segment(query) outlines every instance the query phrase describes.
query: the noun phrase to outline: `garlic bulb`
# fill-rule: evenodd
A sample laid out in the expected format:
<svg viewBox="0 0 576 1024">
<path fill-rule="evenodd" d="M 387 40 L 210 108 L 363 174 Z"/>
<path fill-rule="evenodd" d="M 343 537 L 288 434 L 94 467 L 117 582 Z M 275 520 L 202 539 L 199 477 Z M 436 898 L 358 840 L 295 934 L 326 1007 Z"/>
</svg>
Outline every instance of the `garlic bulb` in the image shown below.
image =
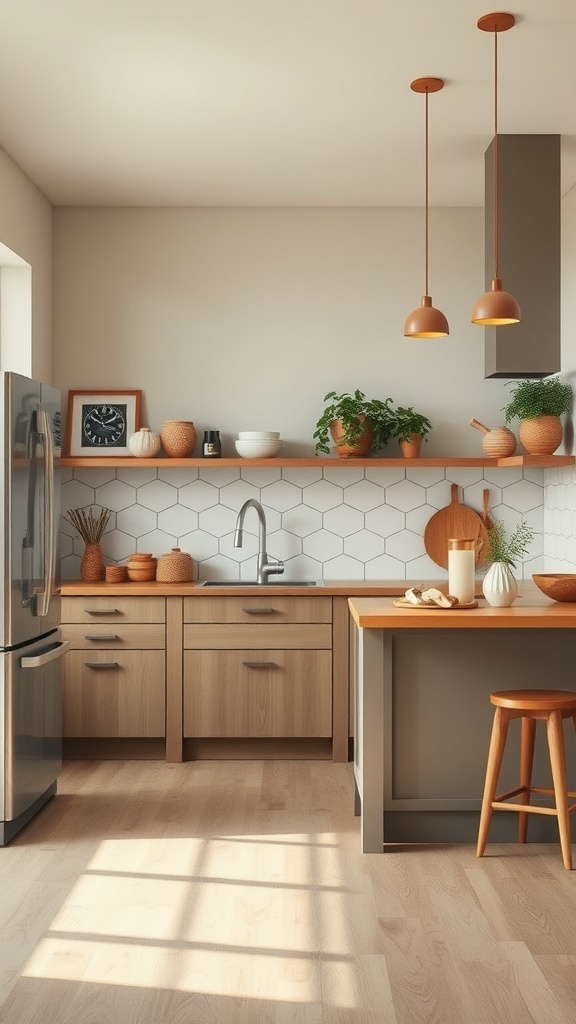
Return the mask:
<svg viewBox="0 0 576 1024">
<path fill-rule="evenodd" d="M 143 427 L 130 436 L 128 440 L 127 446 L 130 452 L 134 457 L 141 458 L 151 458 L 157 455 L 161 447 L 161 442 L 159 434 L 152 432 L 149 427 Z"/>
</svg>

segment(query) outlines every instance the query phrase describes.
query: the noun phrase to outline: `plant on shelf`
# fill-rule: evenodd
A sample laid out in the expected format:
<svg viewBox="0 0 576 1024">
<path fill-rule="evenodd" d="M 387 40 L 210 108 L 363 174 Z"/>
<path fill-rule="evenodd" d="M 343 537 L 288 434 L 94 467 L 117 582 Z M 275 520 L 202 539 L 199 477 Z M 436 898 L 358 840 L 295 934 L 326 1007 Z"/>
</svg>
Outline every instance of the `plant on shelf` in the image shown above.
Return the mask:
<svg viewBox="0 0 576 1024">
<path fill-rule="evenodd" d="M 338 455 L 345 457 L 355 456 L 359 457 L 369 453 L 374 454 L 382 449 L 391 436 L 394 423 L 394 414 L 391 408 L 392 399 L 367 399 L 359 389 L 352 394 L 348 393 L 338 394 L 334 391 L 328 393 L 323 400 L 327 405 L 317 423 L 313 436 L 316 442 L 315 455 L 330 454 L 330 436 L 333 439 Z"/>
<path fill-rule="evenodd" d="M 563 429 L 560 416 L 570 411 L 572 402 L 572 387 L 570 383 L 562 380 L 556 375 L 548 378 L 520 380 L 513 385 L 510 400 L 504 409 L 507 424 L 514 419 L 520 419 L 519 438 L 527 453 L 533 455 L 549 455 L 555 452 L 563 438 Z"/>
<path fill-rule="evenodd" d="M 404 407 L 398 406 L 394 411 L 394 419 L 392 431 L 392 436 L 398 440 L 402 456 L 407 458 L 419 456 L 422 439 L 427 440 L 426 435 L 432 428 L 430 421 L 422 414 L 417 412 L 411 407 Z"/>
<path fill-rule="evenodd" d="M 487 561 L 491 563 L 496 562 L 502 562 L 515 568 L 518 560 L 524 558 L 527 554 L 535 532 L 524 518 L 516 526 L 511 535 L 507 537 L 503 521 L 495 521 L 493 526 L 488 530 L 489 548 Z"/>
<path fill-rule="evenodd" d="M 506 607 L 512 604 L 518 593 L 518 585 L 511 568 L 516 568 L 516 562 L 526 556 L 535 533 L 524 518 L 516 526 L 512 533 L 507 537 L 503 522 L 495 521 L 493 526 L 488 530 L 489 547 L 487 560 L 489 567 L 483 581 L 483 593 L 488 603 L 493 606 Z"/>
</svg>

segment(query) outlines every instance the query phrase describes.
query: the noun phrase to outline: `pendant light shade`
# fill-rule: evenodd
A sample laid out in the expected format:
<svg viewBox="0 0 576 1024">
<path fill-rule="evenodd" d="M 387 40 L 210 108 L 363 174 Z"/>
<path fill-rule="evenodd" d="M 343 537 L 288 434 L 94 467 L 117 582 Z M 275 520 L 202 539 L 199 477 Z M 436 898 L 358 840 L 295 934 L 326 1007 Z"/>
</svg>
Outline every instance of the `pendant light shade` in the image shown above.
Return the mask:
<svg viewBox="0 0 576 1024">
<path fill-rule="evenodd" d="M 490 290 L 483 294 L 474 305 L 471 317 L 472 322 L 479 325 L 494 326 L 518 323 L 521 319 L 521 311 L 517 300 L 509 293 L 503 290 L 499 274 L 499 169 L 498 146 L 498 50 L 497 41 L 499 32 L 508 30 L 515 25 L 515 17 L 508 13 L 493 13 L 480 17 L 476 26 L 483 31 L 493 33 L 494 37 L 494 232 L 494 276 Z"/>
<path fill-rule="evenodd" d="M 404 337 L 425 338 L 444 337 L 449 334 L 449 328 L 447 320 L 443 313 L 432 305 L 432 299 L 428 293 L 429 247 L 429 211 L 428 154 L 428 97 L 430 92 L 438 92 L 444 87 L 443 79 L 426 77 L 414 80 L 411 84 L 412 91 L 425 94 L 425 293 L 422 298 L 421 306 L 416 308 L 407 318 L 404 327 Z"/>
</svg>

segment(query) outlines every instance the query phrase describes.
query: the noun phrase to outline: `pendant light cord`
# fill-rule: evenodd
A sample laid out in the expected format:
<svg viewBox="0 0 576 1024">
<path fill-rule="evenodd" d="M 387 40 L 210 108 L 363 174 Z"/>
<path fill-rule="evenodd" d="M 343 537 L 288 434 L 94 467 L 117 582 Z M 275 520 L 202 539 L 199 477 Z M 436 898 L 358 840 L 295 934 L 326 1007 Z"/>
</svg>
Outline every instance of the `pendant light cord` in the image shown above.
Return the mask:
<svg viewBox="0 0 576 1024">
<path fill-rule="evenodd" d="M 495 279 L 499 279 L 499 163 L 498 140 L 498 31 L 497 28 L 494 33 L 494 137 L 495 141 L 494 158 L 494 263 L 495 271 L 494 275 Z"/>
<path fill-rule="evenodd" d="M 428 254 L 429 246 L 429 159 L 428 155 L 429 139 L 429 114 L 428 110 L 429 100 L 429 90 L 426 88 L 425 95 L 425 295 L 429 295 L 429 258 Z"/>
</svg>

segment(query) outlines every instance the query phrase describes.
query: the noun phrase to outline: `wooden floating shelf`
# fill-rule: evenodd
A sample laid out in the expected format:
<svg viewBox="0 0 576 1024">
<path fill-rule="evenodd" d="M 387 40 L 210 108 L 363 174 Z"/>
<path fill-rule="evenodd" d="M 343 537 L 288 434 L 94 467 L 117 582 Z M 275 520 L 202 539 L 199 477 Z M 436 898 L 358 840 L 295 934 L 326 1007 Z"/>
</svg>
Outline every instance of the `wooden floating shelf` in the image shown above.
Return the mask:
<svg viewBox="0 0 576 1024">
<path fill-rule="evenodd" d="M 280 467 L 295 468 L 306 467 L 340 469 L 352 467 L 392 468 L 471 467 L 535 467 L 544 468 L 570 466 L 576 464 L 576 457 L 571 455 L 545 456 L 515 455 L 503 458 L 471 457 L 452 458 L 422 457 L 409 459 L 395 458 L 353 458 L 319 457 L 251 459 L 237 458 L 204 459 L 200 458 L 145 458 L 139 459 L 129 456 L 60 457 L 59 465 L 76 468 L 208 468 L 245 468 L 256 467 L 271 468 Z"/>
</svg>

